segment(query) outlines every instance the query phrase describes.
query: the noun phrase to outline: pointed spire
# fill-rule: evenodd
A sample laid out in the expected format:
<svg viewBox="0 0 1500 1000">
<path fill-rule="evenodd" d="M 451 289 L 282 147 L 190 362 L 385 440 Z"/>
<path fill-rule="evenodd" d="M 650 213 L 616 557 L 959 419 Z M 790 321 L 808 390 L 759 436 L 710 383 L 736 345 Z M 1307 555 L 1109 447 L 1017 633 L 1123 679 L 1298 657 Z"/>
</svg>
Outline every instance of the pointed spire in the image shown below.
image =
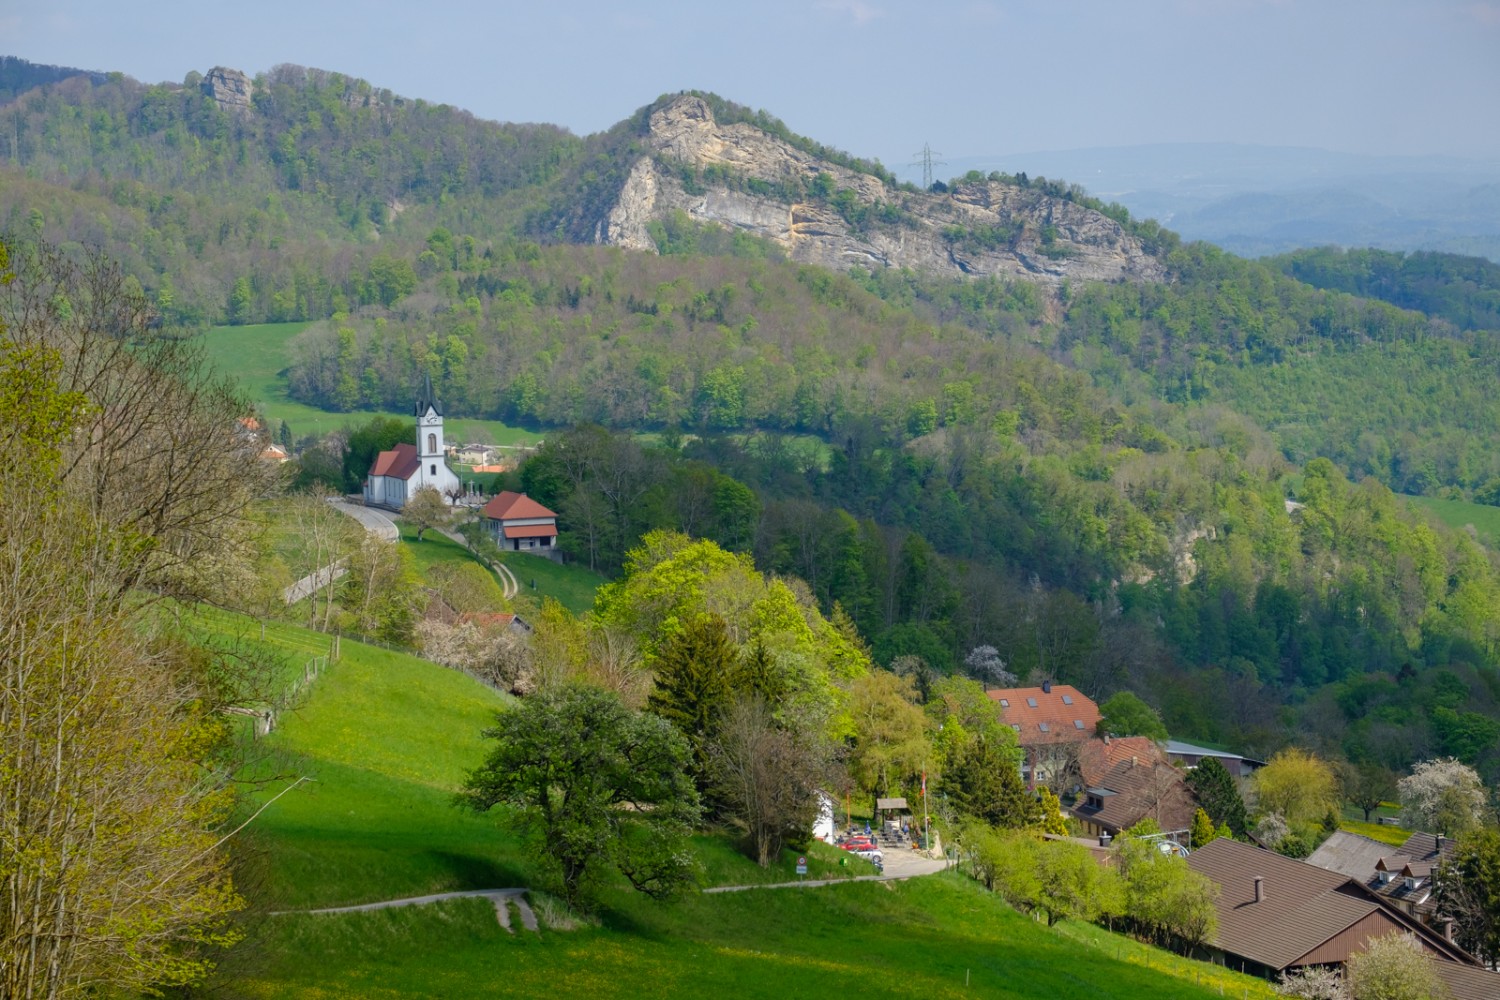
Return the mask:
<svg viewBox="0 0 1500 1000">
<path fill-rule="evenodd" d="M 423 387 L 414 408 L 416 416 L 421 417 L 425 415 L 429 408 L 439 417 L 443 415 L 435 395 L 429 373 L 424 373 Z"/>
</svg>

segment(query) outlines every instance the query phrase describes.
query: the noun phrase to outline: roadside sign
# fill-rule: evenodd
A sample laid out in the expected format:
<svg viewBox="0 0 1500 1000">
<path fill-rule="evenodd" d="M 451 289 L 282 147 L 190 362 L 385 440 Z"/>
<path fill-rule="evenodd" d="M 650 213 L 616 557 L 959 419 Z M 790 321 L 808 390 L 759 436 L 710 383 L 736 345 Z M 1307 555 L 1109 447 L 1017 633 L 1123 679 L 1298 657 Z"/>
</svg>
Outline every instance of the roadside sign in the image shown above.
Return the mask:
<svg viewBox="0 0 1500 1000">
<path fill-rule="evenodd" d="M 803 856 L 799 856 L 797 860 L 796 874 L 801 875 L 807 875 L 807 859 Z"/>
</svg>

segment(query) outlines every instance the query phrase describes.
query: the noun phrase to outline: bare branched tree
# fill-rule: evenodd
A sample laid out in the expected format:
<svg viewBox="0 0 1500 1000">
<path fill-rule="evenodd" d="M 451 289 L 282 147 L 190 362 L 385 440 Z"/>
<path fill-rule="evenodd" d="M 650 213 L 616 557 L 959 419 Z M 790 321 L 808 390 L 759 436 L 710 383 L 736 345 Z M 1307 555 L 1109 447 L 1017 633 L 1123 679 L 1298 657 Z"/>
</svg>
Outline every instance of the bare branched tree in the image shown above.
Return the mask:
<svg viewBox="0 0 1500 1000">
<path fill-rule="evenodd" d="M 786 842 L 809 833 L 819 810 L 819 791 L 830 779 L 836 759 L 834 746 L 819 735 L 817 727 L 779 724 L 770 705 L 757 695 L 739 698 L 729 707 L 707 752 L 712 783 L 733 817 L 743 825 L 756 861 L 765 868 L 778 858 Z"/>
</svg>

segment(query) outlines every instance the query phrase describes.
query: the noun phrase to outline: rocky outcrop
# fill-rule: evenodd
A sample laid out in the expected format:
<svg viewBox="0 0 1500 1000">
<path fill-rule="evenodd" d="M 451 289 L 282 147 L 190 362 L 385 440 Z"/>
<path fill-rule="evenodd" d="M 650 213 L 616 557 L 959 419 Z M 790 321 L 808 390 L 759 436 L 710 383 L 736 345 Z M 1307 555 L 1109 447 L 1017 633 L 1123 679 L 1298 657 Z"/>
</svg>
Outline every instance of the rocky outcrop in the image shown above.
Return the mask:
<svg viewBox="0 0 1500 1000">
<path fill-rule="evenodd" d="M 237 113 L 250 110 L 253 93 L 253 83 L 247 75 L 240 71 L 216 66 L 206 74 L 200 85 L 203 92 L 217 102 L 221 109 Z"/>
<path fill-rule="evenodd" d="M 825 161 L 747 123 L 719 125 L 705 100 L 685 95 L 656 110 L 650 117 L 646 154 L 634 164 L 612 208 L 594 229 L 597 242 L 650 251 L 656 248 L 647 226 L 680 210 L 692 219 L 743 230 L 777 242 L 793 260 L 835 268 L 892 266 L 939 274 L 1012 275 L 1050 283 L 1072 280 L 1164 280 L 1165 267 L 1115 221 L 1092 209 L 1028 188 L 988 181 L 958 186 L 945 195 L 889 188 L 878 178 Z M 806 190 L 821 173 L 830 176 L 833 190 L 849 190 L 858 206 L 886 206 L 899 211 L 901 221 L 856 228 L 824 198 L 787 201 L 753 191 L 757 180 L 761 189 Z M 722 168 L 741 184 L 707 182 L 690 194 L 681 178 L 681 167 Z"/>
</svg>

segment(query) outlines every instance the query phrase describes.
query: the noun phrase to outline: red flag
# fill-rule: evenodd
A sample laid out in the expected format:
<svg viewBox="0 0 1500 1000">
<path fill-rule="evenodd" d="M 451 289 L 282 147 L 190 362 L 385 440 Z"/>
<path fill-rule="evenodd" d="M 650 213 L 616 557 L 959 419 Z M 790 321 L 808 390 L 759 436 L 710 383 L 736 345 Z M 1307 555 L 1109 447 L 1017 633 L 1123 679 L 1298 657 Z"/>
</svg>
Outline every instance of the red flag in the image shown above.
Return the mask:
<svg viewBox="0 0 1500 1000">
<path fill-rule="evenodd" d="M 924 798 L 924 800 L 927 793 L 925 772 L 922 772 L 921 779 L 921 793 Z"/>
</svg>

